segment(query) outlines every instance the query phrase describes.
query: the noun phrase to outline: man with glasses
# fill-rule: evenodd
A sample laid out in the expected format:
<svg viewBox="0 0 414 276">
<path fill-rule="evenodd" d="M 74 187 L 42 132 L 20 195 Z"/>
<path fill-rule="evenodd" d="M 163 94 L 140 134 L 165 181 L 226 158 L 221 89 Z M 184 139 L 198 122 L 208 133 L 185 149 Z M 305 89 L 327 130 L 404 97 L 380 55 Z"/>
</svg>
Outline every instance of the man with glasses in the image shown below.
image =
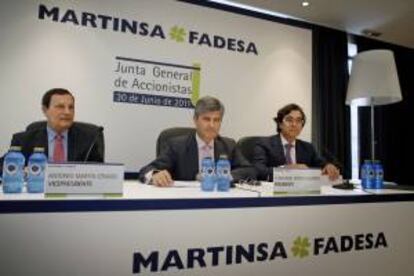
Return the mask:
<svg viewBox="0 0 414 276">
<path fill-rule="evenodd" d="M 328 176 L 330 180 L 334 180 L 338 178 L 340 173 L 338 168 L 333 164 L 328 162 L 318 154 L 312 144 L 298 139 L 297 138 L 301 132 L 306 121 L 306 117 L 301 107 L 295 104 L 288 104 L 279 110 L 274 120 L 277 125 L 277 130 L 278 134 L 260 139 L 257 143 L 254 150 L 254 158 L 253 163 L 258 173 L 259 180 L 267 180 L 271 181 L 273 178 L 273 168 L 281 166 L 298 169 L 311 167 L 316 168 L 322 168 L 322 173 Z"/>
</svg>

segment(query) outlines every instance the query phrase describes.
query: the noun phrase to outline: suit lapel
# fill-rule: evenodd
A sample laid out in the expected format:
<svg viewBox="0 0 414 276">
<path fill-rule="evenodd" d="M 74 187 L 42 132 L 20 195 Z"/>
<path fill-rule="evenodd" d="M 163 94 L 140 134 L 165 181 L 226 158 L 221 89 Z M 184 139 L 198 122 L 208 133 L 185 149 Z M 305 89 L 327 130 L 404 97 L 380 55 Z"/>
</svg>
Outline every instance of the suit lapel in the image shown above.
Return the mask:
<svg viewBox="0 0 414 276">
<path fill-rule="evenodd" d="M 214 155 L 215 161 L 219 160 L 220 156 L 220 155 L 224 154 L 227 155 L 228 160 L 232 161 L 232 149 L 230 149 L 230 146 L 226 142 L 221 136 L 217 136 L 215 140 L 214 141 Z"/>
<path fill-rule="evenodd" d="M 49 141 L 48 140 L 48 136 L 46 127 L 45 127 L 37 130 L 34 136 L 32 136 L 31 141 L 28 142 L 27 145 L 31 145 L 26 148 L 24 148 L 24 152 L 25 150 L 28 154 L 28 155 L 32 154 L 34 146 L 35 147 L 41 147 L 45 149 L 45 153 L 48 157 L 49 155 L 49 150 L 48 145 Z"/>
<path fill-rule="evenodd" d="M 190 134 L 187 140 L 186 151 L 186 155 L 182 158 L 185 158 L 184 163 L 185 161 L 186 166 L 192 177 L 196 175 L 198 175 L 197 174 L 199 170 L 199 161 L 198 148 L 195 136 L 195 134 Z"/>
<path fill-rule="evenodd" d="M 46 155 L 49 156 L 49 149 L 48 144 L 49 144 L 47 131 L 46 126 L 39 134 L 40 136 L 38 140 L 41 143 L 38 146 L 43 147 L 45 150 Z M 36 146 L 38 145 L 34 145 Z"/>
<path fill-rule="evenodd" d="M 71 127 L 68 132 L 68 137 L 67 146 L 68 144 L 67 153 L 67 161 L 76 160 L 75 155 L 75 151 L 74 153 L 75 148 L 75 144 L 77 140 L 76 134 L 73 130 L 73 127 Z"/>
<path fill-rule="evenodd" d="M 215 140 L 214 138 L 214 160 L 217 161 L 220 157 L 220 153 L 221 155 L 223 153 L 223 149 L 222 144 L 219 140 L 219 138 L 218 136 Z"/>
<path fill-rule="evenodd" d="M 308 162 L 302 158 L 305 157 L 303 145 L 297 138 L 296 143 L 296 148 L 295 146 L 296 152 L 296 159 L 297 163 L 307 164 L 306 163 Z"/>
<path fill-rule="evenodd" d="M 281 139 L 280 134 L 277 135 L 272 137 L 271 142 L 272 154 L 273 152 L 274 157 L 277 161 L 277 163 L 279 163 L 283 165 L 286 164 L 286 160 L 284 151 Z"/>
</svg>

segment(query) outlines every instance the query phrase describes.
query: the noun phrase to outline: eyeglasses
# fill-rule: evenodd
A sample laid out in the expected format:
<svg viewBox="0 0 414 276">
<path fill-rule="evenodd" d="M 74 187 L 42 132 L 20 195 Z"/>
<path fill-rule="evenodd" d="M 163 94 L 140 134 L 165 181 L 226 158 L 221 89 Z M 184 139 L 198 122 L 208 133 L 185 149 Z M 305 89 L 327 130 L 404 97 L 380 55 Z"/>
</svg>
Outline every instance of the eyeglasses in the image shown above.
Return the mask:
<svg viewBox="0 0 414 276">
<path fill-rule="evenodd" d="M 289 117 L 285 117 L 283 120 L 284 123 L 292 125 L 293 124 L 298 124 L 302 125 L 304 122 L 303 118 L 295 118 L 288 116 Z"/>
<path fill-rule="evenodd" d="M 261 184 L 261 182 L 257 180 L 253 179 L 249 179 L 249 178 L 247 179 L 243 179 L 239 180 L 238 184 L 244 184 L 254 186 L 260 186 Z"/>
</svg>

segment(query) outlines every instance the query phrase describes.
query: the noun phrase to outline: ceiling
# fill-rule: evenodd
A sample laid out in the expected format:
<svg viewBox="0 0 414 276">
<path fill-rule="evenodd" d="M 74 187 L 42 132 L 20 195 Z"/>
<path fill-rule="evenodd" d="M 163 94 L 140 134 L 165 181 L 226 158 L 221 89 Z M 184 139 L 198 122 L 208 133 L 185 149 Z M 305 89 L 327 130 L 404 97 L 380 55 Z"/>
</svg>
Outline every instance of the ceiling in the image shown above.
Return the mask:
<svg viewBox="0 0 414 276">
<path fill-rule="evenodd" d="M 308 0 L 310 6 L 306 7 L 302 7 L 302 0 L 238 0 L 236 1 L 229 1 L 269 10 L 274 12 L 288 15 L 296 19 L 345 31 L 349 33 L 361 35 L 364 30 L 369 30 L 381 33 L 376 39 L 408 47 L 414 49 L 414 0 Z"/>
</svg>

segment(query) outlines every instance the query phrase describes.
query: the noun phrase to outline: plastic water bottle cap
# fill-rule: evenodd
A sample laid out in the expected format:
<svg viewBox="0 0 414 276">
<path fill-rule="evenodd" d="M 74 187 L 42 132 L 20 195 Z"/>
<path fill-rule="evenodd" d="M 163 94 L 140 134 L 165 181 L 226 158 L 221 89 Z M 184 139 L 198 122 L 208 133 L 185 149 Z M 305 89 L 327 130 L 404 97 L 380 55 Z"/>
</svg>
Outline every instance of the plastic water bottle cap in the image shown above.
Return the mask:
<svg viewBox="0 0 414 276">
<path fill-rule="evenodd" d="M 228 156 L 225 154 L 220 154 L 219 159 L 228 159 Z"/>
<path fill-rule="evenodd" d="M 41 152 L 42 153 L 46 152 L 45 151 L 44 147 L 35 147 L 33 150 L 33 152 L 40 153 Z"/>
<path fill-rule="evenodd" d="M 20 146 L 11 146 L 9 150 L 10 151 L 21 151 L 22 147 Z"/>
</svg>

